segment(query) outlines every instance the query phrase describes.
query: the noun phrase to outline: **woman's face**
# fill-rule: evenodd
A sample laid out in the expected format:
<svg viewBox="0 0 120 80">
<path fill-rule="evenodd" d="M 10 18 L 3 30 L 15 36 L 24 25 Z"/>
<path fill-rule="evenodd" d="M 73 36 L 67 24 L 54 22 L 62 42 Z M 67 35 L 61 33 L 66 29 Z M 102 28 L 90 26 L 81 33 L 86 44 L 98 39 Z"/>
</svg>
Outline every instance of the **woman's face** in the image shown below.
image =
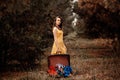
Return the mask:
<svg viewBox="0 0 120 80">
<path fill-rule="evenodd" d="M 59 26 L 61 24 L 61 20 L 58 16 L 56 19 L 56 26 Z"/>
</svg>

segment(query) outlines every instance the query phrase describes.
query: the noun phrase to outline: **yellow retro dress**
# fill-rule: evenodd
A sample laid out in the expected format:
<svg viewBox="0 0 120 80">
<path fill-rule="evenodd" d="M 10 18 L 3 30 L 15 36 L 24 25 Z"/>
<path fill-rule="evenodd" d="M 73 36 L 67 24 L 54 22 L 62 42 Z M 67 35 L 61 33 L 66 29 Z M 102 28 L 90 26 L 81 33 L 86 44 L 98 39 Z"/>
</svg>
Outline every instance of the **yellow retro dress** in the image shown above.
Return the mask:
<svg viewBox="0 0 120 80">
<path fill-rule="evenodd" d="M 63 31 L 55 27 L 52 29 L 56 28 L 57 32 L 56 30 L 56 34 L 58 45 L 59 50 L 61 53 L 59 54 L 66 54 L 67 49 L 65 45 L 64 46 L 63 37 Z M 51 52 L 51 55 L 57 54 L 57 45 L 56 47 L 55 41 L 54 41 Z"/>
</svg>

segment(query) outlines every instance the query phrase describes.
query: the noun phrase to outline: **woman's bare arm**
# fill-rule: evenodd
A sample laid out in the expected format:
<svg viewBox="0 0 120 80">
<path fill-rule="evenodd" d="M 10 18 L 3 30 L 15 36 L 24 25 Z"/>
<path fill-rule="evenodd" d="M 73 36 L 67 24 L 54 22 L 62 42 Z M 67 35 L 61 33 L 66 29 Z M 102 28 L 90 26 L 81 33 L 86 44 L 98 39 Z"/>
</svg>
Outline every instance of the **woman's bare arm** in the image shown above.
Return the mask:
<svg viewBox="0 0 120 80">
<path fill-rule="evenodd" d="M 55 26 L 53 29 L 54 40 L 57 48 L 57 51 L 59 51 L 59 47 L 58 46 L 60 45 L 58 45 L 57 32 L 57 28 Z"/>
</svg>

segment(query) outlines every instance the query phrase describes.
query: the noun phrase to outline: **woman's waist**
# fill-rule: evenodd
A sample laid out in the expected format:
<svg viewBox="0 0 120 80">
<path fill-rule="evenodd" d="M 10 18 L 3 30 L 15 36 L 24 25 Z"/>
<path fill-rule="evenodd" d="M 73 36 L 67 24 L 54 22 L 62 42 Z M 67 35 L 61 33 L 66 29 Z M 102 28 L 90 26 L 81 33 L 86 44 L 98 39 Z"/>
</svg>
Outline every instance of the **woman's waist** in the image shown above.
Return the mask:
<svg viewBox="0 0 120 80">
<path fill-rule="evenodd" d="M 58 39 L 56 42 L 59 43 L 63 43 L 63 40 Z M 54 40 L 54 42 L 55 42 L 55 41 Z"/>
</svg>

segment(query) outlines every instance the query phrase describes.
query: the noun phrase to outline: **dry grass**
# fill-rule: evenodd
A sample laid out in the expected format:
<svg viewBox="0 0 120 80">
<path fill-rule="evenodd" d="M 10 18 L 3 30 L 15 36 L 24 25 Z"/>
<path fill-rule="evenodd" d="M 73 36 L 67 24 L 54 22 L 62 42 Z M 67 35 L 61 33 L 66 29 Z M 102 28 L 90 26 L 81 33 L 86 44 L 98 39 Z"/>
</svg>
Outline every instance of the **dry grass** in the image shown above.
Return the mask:
<svg viewBox="0 0 120 80">
<path fill-rule="evenodd" d="M 73 70 L 73 75 L 67 78 L 60 78 L 52 77 L 47 74 L 47 58 L 50 53 L 51 47 L 47 48 L 45 53 L 45 57 L 41 60 L 41 65 L 42 65 L 40 69 L 36 70 L 34 70 L 26 72 L 9 72 L 2 74 L 1 75 L 0 80 L 120 80 L 120 61 L 119 57 L 114 54 L 111 48 L 111 41 L 113 40 L 97 39 L 92 40 L 79 38 L 80 39 L 68 39 L 68 37 L 66 41 L 65 39 L 65 45 L 66 43 L 68 50 L 69 55 L 70 53 L 71 66 Z"/>
</svg>

